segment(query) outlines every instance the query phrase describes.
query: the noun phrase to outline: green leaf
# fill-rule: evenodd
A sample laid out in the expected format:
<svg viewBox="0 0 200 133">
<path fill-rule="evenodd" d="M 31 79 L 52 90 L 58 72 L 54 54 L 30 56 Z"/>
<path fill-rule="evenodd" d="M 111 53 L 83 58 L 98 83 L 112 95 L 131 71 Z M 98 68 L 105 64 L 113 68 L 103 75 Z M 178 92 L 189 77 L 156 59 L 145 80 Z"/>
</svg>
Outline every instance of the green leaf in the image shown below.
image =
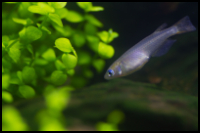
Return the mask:
<svg viewBox="0 0 200 133">
<path fill-rule="evenodd" d="M 73 76 L 75 74 L 75 70 L 73 69 L 69 69 L 71 70 L 67 70 L 67 74 L 71 76 Z"/>
<path fill-rule="evenodd" d="M 77 5 L 81 8 L 85 10 L 85 12 L 96 11 L 100 11 L 104 10 L 104 8 L 99 6 L 94 6 L 93 7 L 92 2 L 77 2 Z"/>
<path fill-rule="evenodd" d="M 56 30 L 62 34 L 62 36 L 67 37 L 71 36 L 73 34 L 73 30 L 70 26 L 66 25 L 63 27 L 63 28 L 55 24 L 53 24 L 53 26 Z"/>
<path fill-rule="evenodd" d="M 14 106 L 9 105 L 7 106 L 2 106 L 2 131 L 27 131 L 28 129 L 27 123 L 25 123 L 24 119 L 23 119 L 18 110 L 14 108 Z"/>
<path fill-rule="evenodd" d="M 42 31 L 41 31 L 37 28 L 33 26 L 28 26 L 27 28 L 23 28 L 19 33 L 20 38 L 23 40 L 28 40 L 26 41 L 30 42 L 34 41 L 38 39 L 42 36 Z"/>
<path fill-rule="evenodd" d="M 103 11 L 105 9 L 103 7 L 99 6 L 94 6 L 88 11 Z"/>
<path fill-rule="evenodd" d="M 27 85 L 21 85 L 23 86 L 19 86 L 19 91 L 21 95 L 25 98 L 30 98 L 35 96 L 35 90 L 31 87 Z"/>
<path fill-rule="evenodd" d="M 114 48 L 110 45 L 108 45 L 102 42 L 99 43 L 98 51 L 99 55 L 103 58 L 107 59 L 112 58 L 112 57 L 114 54 Z"/>
<path fill-rule="evenodd" d="M 58 26 L 63 27 L 63 24 L 60 18 L 57 14 L 51 14 L 53 13 L 49 14 L 49 16 L 50 20 L 51 20 L 58 25 Z"/>
<path fill-rule="evenodd" d="M 49 64 L 48 63 L 48 61 L 44 59 L 42 59 L 38 58 L 34 60 L 34 63 L 37 65 L 41 65 L 41 66 Z"/>
<path fill-rule="evenodd" d="M 46 15 L 48 13 L 39 7 L 40 6 L 34 5 L 30 5 L 32 6 L 29 6 L 28 10 L 33 13 L 38 13 L 39 14 Z"/>
<path fill-rule="evenodd" d="M 2 77 L 2 89 L 7 89 L 9 87 L 10 75 L 6 74 L 3 74 Z"/>
<path fill-rule="evenodd" d="M 54 13 L 55 12 L 54 8 L 43 2 L 38 2 L 37 4 L 39 5 L 33 5 L 29 6 L 28 10 L 33 13 L 37 13 L 43 15 L 47 15 L 49 13 Z"/>
<path fill-rule="evenodd" d="M 119 110 L 115 110 L 111 112 L 108 116 L 107 121 L 110 123 L 116 124 L 116 125 L 123 121 L 124 120 L 124 116 L 123 112 L 122 112 Z"/>
<path fill-rule="evenodd" d="M 116 32 L 113 32 L 112 28 L 111 30 L 110 28 L 108 32 L 110 37 L 109 36 L 109 41 L 107 42 L 112 42 L 114 38 L 116 38 L 120 35 Z"/>
<path fill-rule="evenodd" d="M 69 54 L 63 54 L 62 57 L 62 61 L 64 65 L 65 65 L 68 70 L 71 69 L 75 67 L 77 63 L 77 57 L 73 55 Z"/>
<path fill-rule="evenodd" d="M 34 68 L 27 66 L 25 66 L 22 71 L 22 75 L 23 81 L 27 82 L 25 83 L 30 83 L 31 82 L 36 78 L 36 74 Z"/>
<path fill-rule="evenodd" d="M 66 107 L 70 97 L 69 92 L 67 89 L 68 88 L 63 87 L 63 88 L 51 91 L 50 93 L 45 96 L 46 103 L 47 107 L 55 111 L 59 111 L 59 112 L 63 110 Z"/>
<path fill-rule="evenodd" d="M 2 46 L 7 47 L 9 42 L 9 37 L 5 35 L 3 36 L 2 37 Z"/>
<path fill-rule="evenodd" d="M 66 20 L 73 23 L 77 23 L 83 21 L 84 19 L 82 15 L 75 11 L 69 10 L 68 9 L 68 13 L 65 18 Z"/>
<path fill-rule="evenodd" d="M 42 36 L 42 32 L 37 28 L 33 26 L 28 26 L 30 27 L 27 27 L 25 35 L 27 37 L 25 38 L 31 41 L 34 41 L 38 39 Z"/>
<path fill-rule="evenodd" d="M 49 49 L 45 51 L 42 55 L 42 57 L 48 61 L 55 61 L 56 60 L 56 56 L 54 50 L 50 48 Z"/>
<path fill-rule="evenodd" d="M 84 30 L 86 34 L 91 35 L 95 35 L 97 31 L 96 25 L 95 27 L 94 25 L 90 23 L 86 23 L 84 26 Z"/>
<path fill-rule="evenodd" d="M 113 32 L 112 29 L 109 29 L 108 33 L 107 31 L 105 31 L 99 32 L 98 35 L 102 41 L 106 43 L 111 43 L 109 42 L 113 41 L 113 39 L 119 36 L 117 32 Z"/>
<path fill-rule="evenodd" d="M 78 52 L 78 58 L 79 56 L 78 60 L 78 64 L 81 65 L 86 65 L 90 63 L 91 61 L 91 55 L 87 52 L 83 51 L 79 51 L 81 52 Z"/>
<path fill-rule="evenodd" d="M 88 46 L 89 44 L 90 50 L 91 48 L 94 52 L 98 53 L 99 42 L 100 42 L 99 38 L 95 36 L 91 36 L 87 35 L 86 37 L 89 43 Z"/>
<path fill-rule="evenodd" d="M 28 22 L 24 19 L 14 18 L 12 18 L 13 21 L 20 24 L 26 25 L 27 23 Z"/>
<path fill-rule="evenodd" d="M 79 32 L 75 32 L 77 33 L 73 34 L 73 38 L 72 39 L 74 43 L 74 45 L 78 47 L 78 48 L 82 47 L 85 43 L 86 41 L 83 33 Z"/>
<path fill-rule="evenodd" d="M 92 2 L 76 2 L 78 6 L 86 11 L 86 12 L 90 10 L 91 7 L 92 9 Z"/>
<path fill-rule="evenodd" d="M 22 83 L 23 83 L 22 72 L 21 71 L 17 71 L 17 75 L 18 77 L 21 82 Z"/>
<path fill-rule="evenodd" d="M 22 52 L 18 49 L 16 48 L 10 48 L 8 52 L 8 55 L 12 58 L 15 63 L 17 63 L 19 60 L 21 53 Z"/>
<path fill-rule="evenodd" d="M 101 31 L 103 32 L 99 32 L 98 35 L 103 42 L 107 43 L 108 41 L 109 36 L 107 31 Z"/>
<path fill-rule="evenodd" d="M 31 44 L 28 44 L 26 48 L 27 48 L 27 49 L 32 55 L 32 57 L 34 53 L 33 52 L 33 48 Z"/>
<path fill-rule="evenodd" d="M 13 97 L 12 96 L 9 92 L 3 91 L 2 92 L 2 100 L 8 103 L 11 103 L 13 101 Z"/>
<path fill-rule="evenodd" d="M 14 22 L 15 22 L 19 24 L 25 25 L 29 25 L 33 23 L 33 21 L 32 20 L 28 18 L 26 19 L 12 18 Z"/>
<path fill-rule="evenodd" d="M 55 70 L 57 71 L 54 71 L 51 75 L 51 81 L 54 85 L 58 86 L 64 84 L 65 83 L 67 79 L 67 75 L 65 73 L 64 75 L 62 71 Z"/>
<path fill-rule="evenodd" d="M 55 10 L 55 14 L 57 14 L 60 18 L 61 19 L 65 18 L 67 16 L 68 12 L 69 11 L 65 8 L 59 8 L 61 9 L 57 9 Z"/>
<path fill-rule="evenodd" d="M 88 15 L 88 13 L 85 17 L 86 20 L 90 23 L 98 27 L 102 27 L 103 25 L 101 22 L 92 15 Z"/>
<path fill-rule="evenodd" d="M 27 17 L 32 18 L 34 14 L 28 10 L 28 7 L 31 6 L 31 2 L 20 2 L 18 10 L 19 16 L 23 18 L 29 18 Z"/>
<path fill-rule="evenodd" d="M 98 122 L 96 126 L 97 130 L 100 131 L 120 131 L 117 129 L 117 125 L 103 122 Z"/>
<path fill-rule="evenodd" d="M 101 73 L 105 65 L 105 61 L 102 59 L 97 59 L 95 60 L 94 60 L 92 64 L 93 64 L 94 67 L 97 71 L 98 72 L 100 73 L 100 71 Z"/>
<path fill-rule="evenodd" d="M 60 38 L 56 39 L 55 43 L 55 47 L 56 47 L 60 50 L 64 52 L 72 52 L 73 48 L 71 45 L 70 40 L 66 38 Z"/>
<path fill-rule="evenodd" d="M 59 60 L 57 60 L 55 61 L 55 65 L 57 69 L 58 70 L 62 70 L 66 69 L 65 65 Z"/>
<path fill-rule="evenodd" d="M 45 31 L 49 34 L 51 34 L 51 31 L 43 25 L 41 29 Z M 39 28 L 41 24 L 37 23 L 38 28 Z"/>
<path fill-rule="evenodd" d="M 59 8 L 64 8 L 66 6 L 67 2 L 48 2 L 49 5 L 53 7 L 58 9 Z"/>
<path fill-rule="evenodd" d="M 26 40 L 26 27 L 24 27 L 19 33 L 20 39 L 22 40 Z"/>
<path fill-rule="evenodd" d="M 22 47 L 20 42 L 16 40 L 10 40 L 8 46 L 9 44 L 10 50 L 9 48 L 8 54 L 13 60 L 14 62 L 18 62 L 21 54 L 21 51 L 19 49 Z"/>
<path fill-rule="evenodd" d="M 23 46 L 20 42 L 20 40 L 19 42 L 17 38 L 16 40 L 10 40 L 8 44 L 8 47 L 11 48 L 15 48 L 19 49 L 23 48 Z"/>
</svg>

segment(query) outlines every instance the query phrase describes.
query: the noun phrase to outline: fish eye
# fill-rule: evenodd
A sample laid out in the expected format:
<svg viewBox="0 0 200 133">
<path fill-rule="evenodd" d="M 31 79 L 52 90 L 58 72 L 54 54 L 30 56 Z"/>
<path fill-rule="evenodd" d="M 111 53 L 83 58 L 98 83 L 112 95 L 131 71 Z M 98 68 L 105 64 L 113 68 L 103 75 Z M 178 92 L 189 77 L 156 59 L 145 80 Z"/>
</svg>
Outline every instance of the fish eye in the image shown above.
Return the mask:
<svg viewBox="0 0 200 133">
<path fill-rule="evenodd" d="M 109 68 L 108 73 L 109 77 L 113 76 L 114 75 L 114 71 L 110 69 Z"/>
</svg>

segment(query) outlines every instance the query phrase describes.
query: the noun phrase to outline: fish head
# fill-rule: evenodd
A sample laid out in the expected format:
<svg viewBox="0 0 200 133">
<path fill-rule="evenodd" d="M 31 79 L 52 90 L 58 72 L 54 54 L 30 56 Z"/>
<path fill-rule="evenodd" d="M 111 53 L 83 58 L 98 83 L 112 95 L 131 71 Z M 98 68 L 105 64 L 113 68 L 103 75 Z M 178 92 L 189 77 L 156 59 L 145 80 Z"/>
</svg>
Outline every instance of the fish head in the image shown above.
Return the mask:
<svg viewBox="0 0 200 133">
<path fill-rule="evenodd" d="M 111 79 L 124 76 L 128 75 L 140 69 L 148 62 L 149 58 L 149 57 L 146 53 L 142 52 L 133 52 L 135 53 L 128 55 L 130 56 L 126 56 L 126 58 L 121 58 L 113 63 L 108 69 L 105 74 L 104 78 L 108 80 L 109 79 Z"/>
<path fill-rule="evenodd" d="M 122 75 L 122 69 L 120 64 L 121 63 L 117 61 L 113 63 L 107 70 L 104 76 L 104 78 L 108 80 L 111 79 L 118 77 L 121 77 Z"/>
</svg>

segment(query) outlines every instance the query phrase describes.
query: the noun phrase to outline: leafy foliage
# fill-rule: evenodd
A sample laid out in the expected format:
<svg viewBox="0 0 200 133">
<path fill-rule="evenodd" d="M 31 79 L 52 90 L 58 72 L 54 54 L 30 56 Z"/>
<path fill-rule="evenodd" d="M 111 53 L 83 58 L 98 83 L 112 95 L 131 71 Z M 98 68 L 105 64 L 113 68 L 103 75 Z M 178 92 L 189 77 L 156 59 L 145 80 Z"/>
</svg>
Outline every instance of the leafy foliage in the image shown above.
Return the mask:
<svg viewBox="0 0 200 133">
<path fill-rule="evenodd" d="M 110 44 L 114 38 L 118 37 L 118 33 L 109 28 L 109 31 L 99 31 L 99 28 L 104 26 L 96 17 L 88 13 L 102 11 L 105 9 L 99 6 L 93 6 L 91 2 L 77 2 L 77 5 L 86 13 L 82 14 L 74 10 L 69 10 L 68 8 L 67 2 L 5 2 L 2 6 L 2 98 L 3 102 L 2 109 L 2 115 L 5 115 L 2 119 L 2 130 L 31 130 L 18 111 L 12 106 L 7 106 L 7 104 L 19 101 L 21 99 L 28 99 L 40 96 L 45 96 L 47 108 L 39 112 L 37 117 L 39 130 L 65 130 L 64 126 L 60 118 L 62 115 L 62 110 L 65 108 L 70 96 L 70 91 L 82 87 L 87 84 L 94 75 L 95 72 L 90 69 L 94 68 L 99 74 L 103 70 L 105 63 L 104 59 L 112 58 L 114 54 L 114 48 Z M 64 85 L 60 89 L 60 85 Z M 14 124 L 18 122 L 18 126 Z"/>
</svg>

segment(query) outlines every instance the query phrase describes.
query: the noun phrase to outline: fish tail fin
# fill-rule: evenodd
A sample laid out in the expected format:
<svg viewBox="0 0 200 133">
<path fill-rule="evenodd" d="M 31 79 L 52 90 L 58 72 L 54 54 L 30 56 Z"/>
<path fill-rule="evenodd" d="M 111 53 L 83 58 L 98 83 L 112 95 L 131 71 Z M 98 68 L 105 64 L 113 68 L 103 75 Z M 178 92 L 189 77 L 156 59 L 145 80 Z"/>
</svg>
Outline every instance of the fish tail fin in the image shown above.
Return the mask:
<svg viewBox="0 0 200 133">
<path fill-rule="evenodd" d="M 180 20 L 175 24 L 174 25 L 177 29 L 178 30 L 176 34 L 179 34 L 192 31 L 196 30 L 196 29 L 192 24 L 189 17 L 187 16 L 186 16 Z"/>
</svg>

